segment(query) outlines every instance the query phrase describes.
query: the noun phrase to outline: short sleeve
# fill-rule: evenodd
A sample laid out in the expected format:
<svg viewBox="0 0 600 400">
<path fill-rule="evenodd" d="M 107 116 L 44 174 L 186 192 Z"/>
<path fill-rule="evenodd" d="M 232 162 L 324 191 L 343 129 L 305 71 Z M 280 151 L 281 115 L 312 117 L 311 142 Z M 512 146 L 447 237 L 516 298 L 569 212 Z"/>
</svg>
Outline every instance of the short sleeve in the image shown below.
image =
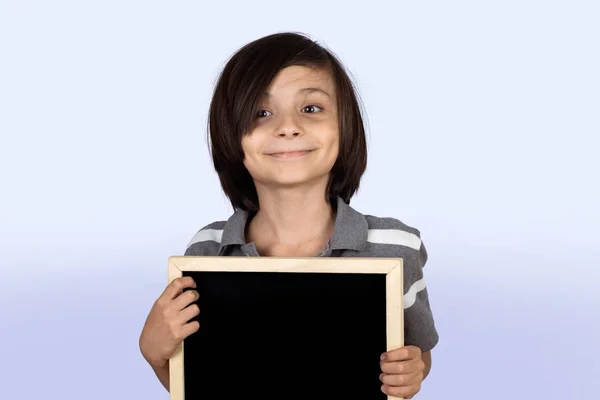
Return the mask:
<svg viewBox="0 0 600 400">
<path fill-rule="evenodd" d="M 404 271 L 404 310 L 405 332 L 405 345 L 412 345 L 420 348 L 422 352 L 428 352 L 436 346 L 439 340 L 439 335 L 435 323 L 430 303 L 423 270 L 428 257 L 427 250 L 421 240 L 420 250 L 414 254 L 416 256 L 405 259 Z"/>
</svg>

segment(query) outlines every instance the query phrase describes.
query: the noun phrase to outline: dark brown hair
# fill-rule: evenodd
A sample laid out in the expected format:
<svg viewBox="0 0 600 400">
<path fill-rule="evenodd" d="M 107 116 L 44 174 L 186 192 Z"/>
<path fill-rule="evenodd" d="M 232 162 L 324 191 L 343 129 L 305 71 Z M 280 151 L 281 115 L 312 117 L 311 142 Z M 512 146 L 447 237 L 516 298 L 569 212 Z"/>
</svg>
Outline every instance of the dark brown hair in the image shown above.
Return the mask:
<svg viewBox="0 0 600 400">
<path fill-rule="evenodd" d="M 340 138 L 339 154 L 330 174 L 326 195 L 333 206 L 338 196 L 348 203 L 358 189 L 360 180 L 366 168 L 367 156 L 365 130 L 358 97 L 351 80 L 334 54 L 303 34 L 293 33 L 278 33 L 263 37 L 245 45 L 230 58 L 218 78 L 209 110 L 208 129 L 209 149 L 224 192 L 234 208 L 253 212 L 259 209 L 258 198 L 253 180 L 243 163 L 244 157 L 241 142 L 242 136 L 248 133 L 254 125 L 261 97 L 280 70 L 290 66 L 302 66 L 326 68 L 330 71 L 337 92 Z"/>
</svg>

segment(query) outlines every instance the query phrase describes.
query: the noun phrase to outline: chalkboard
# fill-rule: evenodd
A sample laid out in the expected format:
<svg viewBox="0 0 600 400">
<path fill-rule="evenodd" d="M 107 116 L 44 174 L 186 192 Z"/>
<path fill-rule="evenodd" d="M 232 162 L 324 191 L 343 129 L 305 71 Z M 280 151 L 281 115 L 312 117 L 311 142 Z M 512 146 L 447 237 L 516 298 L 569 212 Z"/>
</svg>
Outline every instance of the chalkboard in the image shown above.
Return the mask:
<svg viewBox="0 0 600 400">
<path fill-rule="evenodd" d="M 373 400 L 390 398 L 381 391 L 379 358 L 382 352 L 403 346 L 403 259 L 373 258 L 285 258 L 263 257 L 214 257 L 180 256 L 169 258 L 169 281 L 181 276 L 191 276 L 197 284 L 200 329 L 185 340 L 170 360 L 170 400 L 213 400 L 247 398 L 266 400 L 273 399 L 364 399 Z"/>
</svg>

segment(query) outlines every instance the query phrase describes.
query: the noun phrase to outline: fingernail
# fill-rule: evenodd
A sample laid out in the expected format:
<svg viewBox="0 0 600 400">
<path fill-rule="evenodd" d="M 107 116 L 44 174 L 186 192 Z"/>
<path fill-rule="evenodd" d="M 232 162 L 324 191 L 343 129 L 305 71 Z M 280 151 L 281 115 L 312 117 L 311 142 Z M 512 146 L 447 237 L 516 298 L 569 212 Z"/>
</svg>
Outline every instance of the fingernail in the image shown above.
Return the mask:
<svg viewBox="0 0 600 400">
<path fill-rule="evenodd" d="M 382 354 L 380 358 L 382 361 L 385 360 L 386 356 L 385 352 L 384 354 Z"/>
</svg>

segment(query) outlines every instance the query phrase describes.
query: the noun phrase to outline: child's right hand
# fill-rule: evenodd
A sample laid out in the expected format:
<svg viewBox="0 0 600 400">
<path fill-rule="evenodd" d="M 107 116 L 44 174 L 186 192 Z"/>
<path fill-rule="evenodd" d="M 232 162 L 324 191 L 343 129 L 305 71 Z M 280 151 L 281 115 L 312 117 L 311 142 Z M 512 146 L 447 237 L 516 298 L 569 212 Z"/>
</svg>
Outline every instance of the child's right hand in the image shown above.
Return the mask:
<svg viewBox="0 0 600 400">
<path fill-rule="evenodd" d="M 155 302 L 147 318 L 139 340 L 139 345 L 143 356 L 152 366 L 159 367 L 164 366 L 184 339 L 199 329 L 199 321 L 187 322 L 198 315 L 200 311 L 197 304 L 191 304 L 199 298 L 197 290 L 183 290 L 187 288 L 196 288 L 196 284 L 191 277 L 181 277 L 173 280 Z"/>
</svg>

